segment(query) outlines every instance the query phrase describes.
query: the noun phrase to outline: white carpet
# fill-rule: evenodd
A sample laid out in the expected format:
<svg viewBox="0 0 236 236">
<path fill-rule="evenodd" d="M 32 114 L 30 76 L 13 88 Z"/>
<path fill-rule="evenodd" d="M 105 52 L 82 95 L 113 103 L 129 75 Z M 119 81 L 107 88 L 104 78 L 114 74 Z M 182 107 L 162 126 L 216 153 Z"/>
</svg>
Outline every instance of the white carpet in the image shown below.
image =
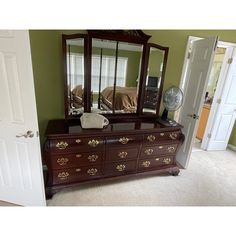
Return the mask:
<svg viewBox="0 0 236 236">
<path fill-rule="evenodd" d="M 111 183 L 99 184 L 89 184 L 79 187 L 67 189 L 61 191 L 54 195 L 52 199 L 47 201 L 48 206 L 236 206 L 236 152 L 228 150 L 227 151 L 207 152 L 203 151 L 193 152 L 190 160 L 189 167 L 185 170 L 181 170 L 179 176 L 160 176 L 141 178 L 133 178 L 132 180 L 120 181 L 116 181 Z"/>
</svg>

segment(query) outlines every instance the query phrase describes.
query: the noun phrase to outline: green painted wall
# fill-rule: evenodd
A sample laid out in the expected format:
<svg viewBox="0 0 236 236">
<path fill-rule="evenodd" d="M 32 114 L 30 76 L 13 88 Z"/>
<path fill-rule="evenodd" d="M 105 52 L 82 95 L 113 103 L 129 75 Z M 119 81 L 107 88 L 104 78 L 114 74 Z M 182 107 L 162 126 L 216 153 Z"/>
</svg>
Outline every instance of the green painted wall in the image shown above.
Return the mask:
<svg viewBox="0 0 236 236">
<path fill-rule="evenodd" d="M 86 31 L 66 30 L 30 30 L 30 35 L 32 58 L 34 76 L 35 82 L 36 98 L 41 142 L 43 142 L 45 130 L 48 120 L 59 118 L 64 118 L 63 83 L 62 49 L 61 44 L 61 34 L 82 33 Z M 164 86 L 164 90 L 172 85 L 178 86 L 180 81 L 185 52 L 188 36 L 196 36 L 200 37 L 219 36 L 219 40 L 236 43 L 236 30 L 143 30 L 147 34 L 152 35 L 150 42 L 159 44 L 169 47 L 169 54 L 166 74 Z M 235 126 L 230 139 L 231 144 L 236 145 L 236 128 Z"/>
<path fill-rule="evenodd" d="M 62 51 L 62 40 L 61 33 L 70 34 L 79 32 L 77 31 L 70 31 L 48 30 L 30 30 L 30 38 L 32 59 L 36 98 L 38 116 L 40 139 L 42 145 L 45 139 L 44 135 L 48 121 L 51 119 L 64 118 L 64 83 L 63 74 Z"/>
</svg>

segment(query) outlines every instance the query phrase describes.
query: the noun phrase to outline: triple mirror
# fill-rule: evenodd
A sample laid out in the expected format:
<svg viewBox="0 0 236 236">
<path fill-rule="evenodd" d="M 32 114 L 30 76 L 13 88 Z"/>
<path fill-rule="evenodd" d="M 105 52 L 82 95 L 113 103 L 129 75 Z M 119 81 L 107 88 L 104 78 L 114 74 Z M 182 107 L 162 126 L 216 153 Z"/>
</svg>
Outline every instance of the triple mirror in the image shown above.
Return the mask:
<svg viewBox="0 0 236 236">
<path fill-rule="evenodd" d="M 95 36 L 90 34 L 86 35 L 63 35 L 63 47 L 65 78 L 65 117 L 67 118 L 76 116 L 85 112 L 93 112 L 102 114 L 123 115 L 121 114 L 143 115 L 158 115 L 166 65 L 168 52 L 168 48 L 153 44 L 148 44 L 146 40 L 150 37 L 138 31 L 133 35 L 130 33 L 108 31 L 108 38 L 102 34 L 99 38 L 99 33 Z"/>
</svg>

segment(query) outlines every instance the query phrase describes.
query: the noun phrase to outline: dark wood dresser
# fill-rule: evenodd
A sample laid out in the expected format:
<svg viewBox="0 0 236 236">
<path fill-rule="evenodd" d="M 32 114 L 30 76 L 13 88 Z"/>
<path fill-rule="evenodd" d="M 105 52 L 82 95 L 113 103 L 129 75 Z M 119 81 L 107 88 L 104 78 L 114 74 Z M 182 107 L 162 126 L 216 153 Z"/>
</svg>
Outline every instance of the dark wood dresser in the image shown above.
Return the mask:
<svg viewBox="0 0 236 236">
<path fill-rule="evenodd" d="M 46 135 L 47 139 L 44 148 L 44 155 L 48 169 L 48 178 L 46 186 L 47 197 L 49 197 L 62 188 L 80 184 L 84 182 L 102 180 L 109 178 L 127 177 L 135 175 L 144 175 L 157 174 L 163 172 L 167 172 L 173 175 L 178 175 L 179 171 L 175 158 L 177 152 L 184 139 L 184 136 L 181 131 L 182 126 L 178 125 L 171 127 L 166 127 L 160 124 L 156 121 L 140 121 L 112 123 L 102 130 L 90 129 L 91 130 L 82 129 L 76 120 L 51 120 L 48 124 Z"/>
</svg>

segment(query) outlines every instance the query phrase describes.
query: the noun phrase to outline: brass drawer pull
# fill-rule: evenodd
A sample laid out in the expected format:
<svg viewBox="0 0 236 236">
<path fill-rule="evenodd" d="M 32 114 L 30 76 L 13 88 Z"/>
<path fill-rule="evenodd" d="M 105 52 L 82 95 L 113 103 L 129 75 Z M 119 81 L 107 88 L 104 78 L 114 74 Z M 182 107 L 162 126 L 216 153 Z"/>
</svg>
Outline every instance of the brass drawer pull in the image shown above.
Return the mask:
<svg viewBox="0 0 236 236">
<path fill-rule="evenodd" d="M 174 140 L 177 139 L 178 135 L 179 134 L 173 133 L 172 132 L 169 136 L 170 138 Z"/>
<path fill-rule="evenodd" d="M 63 180 L 68 179 L 66 178 L 70 175 L 69 174 L 68 172 L 61 172 L 58 174 L 58 178 L 61 180 Z"/>
<path fill-rule="evenodd" d="M 118 156 L 121 158 L 127 158 L 125 157 L 129 154 L 126 152 L 119 152 Z"/>
<path fill-rule="evenodd" d="M 82 155 L 80 154 L 76 154 L 77 159 L 78 158 L 82 157 Z"/>
<path fill-rule="evenodd" d="M 123 137 L 119 139 L 119 142 L 123 144 L 127 144 L 129 142 L 129 138 L 125 137 Z"/>
<path fill-rule="evenodd" d="M 164 133 L 160 133 L 160 136 L 164 136 L 166 134 Z"/>
<path fill-rule="evenodd" d="M 164 158 L 163 161 L 165 164 L 170 164 L 171 162 L 171 158 Z"/>
<path fill-rule="evenodd" d="M 144 151 L 146 155 L 151 155 L 152 154 L 154 150 L 152 149 L 147 149 Z"/>
<path fill-rule="evenodd" d="M 124 171 L 126 166 L 122 164 L 119 165 L 118 166 L 117 164 L 116 169 L 121 172 L 122 171 Z"/>
<path fill-rule="evenodd" d="M 75 142 L 79 144 L 81 141 L 80 139 L 76 139 L 76 141 Z"/>
<path fill-rule="evenodd" d="M 143 166 L 146 168 L 150 166 L 151 162 L 149 161 L 145 161 L 142 163 L 142 167 Z"/>
<path fill-rule="evenodd" d="M 161 159 L 159 158 L 154 159 L 157 161 L 158 161 Z"/>
<path fill-rule="evenodd" d="M 98 159 L 98 155 L 90 155 L 89 157 L 88 155 L 88 159 L 90 162 L 94 162 Z"/>
<path fill-rule="evenodd" d="M 66 149 L 68 145 L 68 143 L 63 141 L 59 142 L 56 144 L 56 146 L 59 150 L 60 149 Z"/>
<path fill-rule="evenodd" d="M 163 149 L 163 146 L 160 146 L 157 148 L 162 149 Z"/>
<path fill-rule="evenodd" d="M 67 158 L 58 158 L 57 161 L 58 164 L 62 166 L 68 164 L 66 163 L 70 160 Z"/>
<path fill-rule="evenodd" d="M 79 172 L 82 170 L 79 168 L 78 168 L 74 171 Z"/>
<path fill-rule="evenodd" d="M 147 138 L 148 141 L 151 142 L 155 141 L 156 137 L 152 135 L 149 135 Z"/>
<path fill-rule="evenodd" d="M 87 173 L 92 176 L 96 175 L 97 173 L 97 169 L 95 168 L 90 168 L 92 169 L 88 169 Z"/>
<path fill-rule="evenodd" d="M 171 147 L 173 146 L 167 148 L 168 152 L 173 153 L 175 152 L 175 147 Z"/>
<path fill-rule="evenodd" d="M 91 139 L 88 143 L 88 145 L 90 145 L 92 147 L 96 147 L 99 143 L 99 141 L 94 139 L 92 141 Z"/>
</svg>

